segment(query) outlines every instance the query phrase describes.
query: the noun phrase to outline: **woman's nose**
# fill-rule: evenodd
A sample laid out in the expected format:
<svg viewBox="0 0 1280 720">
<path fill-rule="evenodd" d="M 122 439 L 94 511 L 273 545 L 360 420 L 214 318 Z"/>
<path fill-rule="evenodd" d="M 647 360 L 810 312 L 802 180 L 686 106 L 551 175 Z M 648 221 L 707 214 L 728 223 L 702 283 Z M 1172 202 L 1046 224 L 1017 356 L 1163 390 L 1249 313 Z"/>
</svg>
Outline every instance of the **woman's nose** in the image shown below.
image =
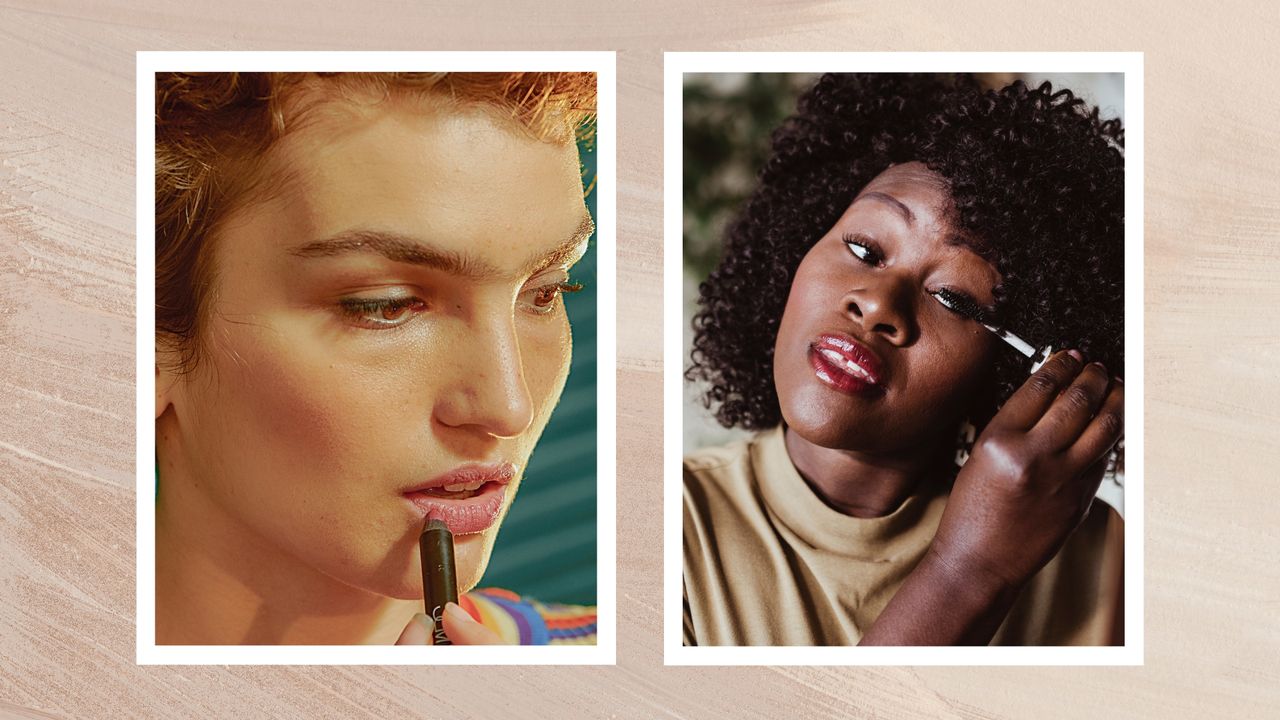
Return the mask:
<svg viewBox="0 0 1280 720">
<path fill-rule="evenodd" d="M 846 313 L 863 327 L 867 332 L 879 334 L 895 345 L 906 345 L 914 340 L 916 329 L 910 283 L 905 279 L 882 277 L 860 289 L 849 292 L 844 299 Z"/>
<path fill-rule="evenodd" d="M 460 359 L 451 381 L 437 399 L 434 414 L 439 422 L 450 427 L 468 429 L 494 437 L 504 438 L 518 436 L 528 429 L 533 419 L 533 404 L 524 372 L 518 337 L 512 319 L 484 328 L 475 328 L 459 341 L 452 355 Z"/>
</svg>

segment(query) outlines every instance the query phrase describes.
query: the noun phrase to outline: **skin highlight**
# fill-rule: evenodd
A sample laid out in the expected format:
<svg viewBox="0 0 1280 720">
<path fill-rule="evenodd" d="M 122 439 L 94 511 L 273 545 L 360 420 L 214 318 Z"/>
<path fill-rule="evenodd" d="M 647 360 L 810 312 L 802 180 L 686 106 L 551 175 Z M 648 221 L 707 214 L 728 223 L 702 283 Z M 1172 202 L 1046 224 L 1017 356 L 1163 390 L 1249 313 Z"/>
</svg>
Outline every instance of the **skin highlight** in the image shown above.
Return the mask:
<svg viewBox="0 0 1280 720">
<path fill-rule="evenodd" d="M 465 463 L 509 462 L 523 468 L 564 387 L 572 342 L 559 294 L 568 282 L 568 269 L 585 251 L 584 202 L 575 146 L 533 139 L 487 111 L 456 108 L 433 113 L 388 103 L 346 108 L 289 135 L 273 151 L 281 182 L 265 199 L 233 211 L 214 239 L 211 309 L 202 340 L 208 352 L 192 372 L 178 372 L 161 347 L 157 368 L 157 439 L 162 487 L 157 508 L 157 643 L 385 643 L 395 641 L 421 607 L 422 587 L 416 543 L 422 520 L 402 494 L 405 489 Z M 495 269 L 482 278 L 362 247 L 300 257 L 295 248 L 327 238 L 361 232 L 386 234 Z M 455 538 L 460 589 L 479 583 L 502 517 L 486 531 Z M 502 515 L 519 489 L 520 474 L 507 489 Z"/>
</svg>

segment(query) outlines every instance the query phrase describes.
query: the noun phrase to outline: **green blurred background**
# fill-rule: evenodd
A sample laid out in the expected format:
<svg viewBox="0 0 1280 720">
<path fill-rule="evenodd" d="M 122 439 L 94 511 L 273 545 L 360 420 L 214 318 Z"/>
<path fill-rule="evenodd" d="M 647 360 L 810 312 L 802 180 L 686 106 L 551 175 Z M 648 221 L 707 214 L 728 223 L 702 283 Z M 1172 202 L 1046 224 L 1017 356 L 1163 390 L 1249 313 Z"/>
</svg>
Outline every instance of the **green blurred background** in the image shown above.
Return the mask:
<svg viewBox="0 0 1280 720">
<path fill-rule="evenodd" d="M 691 323 L 698 295 L 698 287 L 719 260 L 725 228 L 755 187 L 757 175 L 768 158 L 771 134 L 795 109 L 797 98 L 817 80 L 817 74 L 740 73 L 686 74 L 683 81 L 683 318 L 682 331 L 684 367 L 689 365 L 693 336 Z M 750 435 L 742 430 L 722 428 L 701 402 L 706 388 L 702 382 L 683 382 L 682 429 L 684 454 L 703 447 L 723 445 Z"/>
<path fill-rule="evenodd" d="M 505 588 L 536 600 L 592 605 L 597 603 L 596 570 L 597 432 L 596 380 L 597 264 L 597 236 L 593 234 L 586 254 L 570 273 L 572 281 L 584 284 L 583 291 L 564 296 L 573 335 L 573 358 L 564 393 L 530 460 L 519 491 L 503 524 L 481 586 Z M 593 137 L 579 143 L 588 210 L 596 218 L 596 145 Z"/>
</svg>

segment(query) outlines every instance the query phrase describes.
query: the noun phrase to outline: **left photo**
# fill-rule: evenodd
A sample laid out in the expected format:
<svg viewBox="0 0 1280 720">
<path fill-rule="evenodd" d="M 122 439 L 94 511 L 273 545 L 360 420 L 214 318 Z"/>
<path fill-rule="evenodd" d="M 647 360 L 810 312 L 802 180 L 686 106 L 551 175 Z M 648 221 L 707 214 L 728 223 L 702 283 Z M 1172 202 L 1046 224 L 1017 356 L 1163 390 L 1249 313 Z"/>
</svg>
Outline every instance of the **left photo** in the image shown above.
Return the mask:
<svg viewBox="0 0 1280 720">
<path fill-rule="evenodd" d="M 139 651 L 185 646 L 597 645 L 599 502 L 612 452 L 599 452 L 602 406 L 599 373 L 598 297 L 613 294 L 611 273 L 600 273 L 599 73 L 586 71 L 300 72 L 296 71 L 152 72 L 154 110 L 154 385 L 139 399 L 154 411 L 153 473 L 140 472 L 139 529 Z M 149 538 L 153 569 L 141 561 Z"/>
</svg>

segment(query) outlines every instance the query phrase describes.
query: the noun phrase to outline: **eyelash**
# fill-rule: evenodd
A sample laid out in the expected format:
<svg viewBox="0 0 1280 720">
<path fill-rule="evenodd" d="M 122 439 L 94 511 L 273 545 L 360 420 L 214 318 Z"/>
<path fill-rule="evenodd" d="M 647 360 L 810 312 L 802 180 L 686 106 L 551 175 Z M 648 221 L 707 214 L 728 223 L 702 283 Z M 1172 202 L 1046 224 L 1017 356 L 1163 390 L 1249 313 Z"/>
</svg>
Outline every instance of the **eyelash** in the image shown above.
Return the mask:
<svg viewBox="0 0 1280 720">
<path fill-rule="evenodd" d="M 378 330 L 397 328 L 405 324 L 413 314 L 392 318 L 372 319 L 370 315 L 407 310 L 421 312 L 428 309 L 428 302 L 416 297 L 395 297 L 393 298 L 343 298 L 339 300 L 339 306 L 345 316 L 357 326 Z"/>
<path fill-rule="evenodd" d="M 849 233 L 842 236 L 842 239 L 855 258 L 864 264 L 874 267 L 882 267 L 884 258 L 882 251 L 874 242 L 864 237 Z M 984 306 L 969 294 L 954 288 L 948 287 L 943 289 L 984 310 L 989 313 L 995 313 L 991 309 Z M 926 292 L 949 312 L 964 319 L 971 319 L 963 313 L 949 306 L 938 298 L 940 290 Z"/>
<path fill-rule="evenodd" d="M 534 302 L 529 305 L 531 312 L 540 315 L 546 315 L 552 311 L 556 297 L 566 294 L 579 292 L 585 287 L 580 283 L 571 283 L 564 280 L 535 288 L 531 288 L 528 292 L 534 292 Z M 546 298 L 544 306 L 537 304 L 537 300 L 543 297 L 543 292 L 551 294 Z"/>
<path fill-rule="evenodd" d="M 426 301 L 416 297 L 395 297 L 391 298 L 341 298 L 338 302 L 340 310 L 347 319 L 358 327 L 375 330 L 386 330 L 398 328 L 409 322 L 415 314 L 427 311 L 430 307 Z M 562 281 L 525 290 L 522 294 L 529 293 L 533 294 L 526 306 L 530 312 L 536 315 L 546 315 L 552 311 L 556 297 L 569 293 L 576 293 L 585 288 L 582 284 Z M 384 317 L 393 312 L 394 317 Z M 406 309 L 408 313 L 400 313 Z"/>
<path fill-rule="evenodd" d="M 875 267 L 881 267 L 883 260 L 883 255 L 876 244 L 863 236 L 857 236 L 850 233 L 843 236 L 842 240 L 856 259 L 865 264 Z M 858 254 L 860 249 L 865 254 Z"/>
</svg>

